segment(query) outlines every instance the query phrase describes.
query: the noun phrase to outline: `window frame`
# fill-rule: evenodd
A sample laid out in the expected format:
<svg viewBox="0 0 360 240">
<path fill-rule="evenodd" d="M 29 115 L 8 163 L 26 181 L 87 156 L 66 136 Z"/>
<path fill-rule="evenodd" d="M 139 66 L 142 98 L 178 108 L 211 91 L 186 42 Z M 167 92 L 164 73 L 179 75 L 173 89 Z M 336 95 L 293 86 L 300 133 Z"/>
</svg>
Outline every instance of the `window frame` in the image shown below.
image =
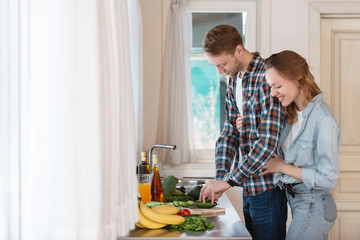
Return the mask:
<svg viewBox="0 0 360 240">
<path fill-rule="evenodd" d="M 255 51 L 260 51 L 267 55 L 269 54 L 270 24 L 270 3 L 267 1 L 261 1 L 261 5 L 259 0 L 227 0 L 223 1 L 209 0 L 188 0 L 187 2 L 189 11 L 194 12 L 223 12 L 225 13 L 246 12 L 246 24 L 245 31 L 246 37 L 245 44 L 245 48 L 252 52 Z M 178 177 L 193 178 L 213 178 L 215 171 L 215 148 L 213 149 L 195 149 L 197 163 L 188 163 L 175 167 L 160 166 L 165 175 L 174 175 Z M 166 20 L 169 5 L 171 0 L 163 0 L 162 9 L 162 25 L 163 27 L 162 34 L 163 44 L 165 38 Z M 201 54 L 195 53 L 191 55 L 197 58 L 202 58 Z M 260 25 L 266 26 L 260 31 Z"/>
<path fill-rule="evenodd" d="M 221 1 L 221 2 L 193 0 L 188 0 L 188 8 L 190 12 L 194 12 L 201 13 L 199 12 L 214 13 L 234 13 L 245 12 L 246 14 L 245 18 L 246 18 L 245 34 L 246 38 L 245 43 L 245 48 L 251 51 L 255 51 L 256 49 L 256 2 L 243 2 Z M 196 158 L 199 160 L 209 161 L 214 162 L 215 156 L 215 149 L 196 149 Z M 203 54 L 196 53 L 192 53 L 190 58 L 204 59 Z"/>
<path fill-rule="evenodd" d="M 257 35 L 256 26 L 257 26 L 256 17 L 257 16 L 256 11 L 257 3 L 253 1 L 239 1 L 235 2 L 231 1 L 220 1 L 202 0 L 188 0 L 188 10 L 191 12 L 199 12 L 214 13 L 218 12 L 225 13 L 231 13 L 246 12 L 246 21 L 245 36 L 246 34 L 245 48 L 251 51 L 256 51 L 256 39 Z"/>
</svg>

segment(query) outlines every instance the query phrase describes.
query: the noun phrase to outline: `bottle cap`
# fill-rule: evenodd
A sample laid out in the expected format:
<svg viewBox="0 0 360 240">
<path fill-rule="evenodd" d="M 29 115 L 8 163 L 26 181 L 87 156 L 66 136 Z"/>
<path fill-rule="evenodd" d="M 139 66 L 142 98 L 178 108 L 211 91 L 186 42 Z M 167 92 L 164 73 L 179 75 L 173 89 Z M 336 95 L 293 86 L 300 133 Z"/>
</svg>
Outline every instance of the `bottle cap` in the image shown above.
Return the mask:
<svg viewBox="0 0 360 240">
<path fill-rule="evenodd" d="M 142 153 L 141 151 L 141 157 L 146 157 L 147 156 L 147 152 L 143 151 Z"/>
<path fill-rule="evenodd" d="M 158 159 L 157 154 L 153 154 L 153 164 L 158 164 Z"/>
</svg>

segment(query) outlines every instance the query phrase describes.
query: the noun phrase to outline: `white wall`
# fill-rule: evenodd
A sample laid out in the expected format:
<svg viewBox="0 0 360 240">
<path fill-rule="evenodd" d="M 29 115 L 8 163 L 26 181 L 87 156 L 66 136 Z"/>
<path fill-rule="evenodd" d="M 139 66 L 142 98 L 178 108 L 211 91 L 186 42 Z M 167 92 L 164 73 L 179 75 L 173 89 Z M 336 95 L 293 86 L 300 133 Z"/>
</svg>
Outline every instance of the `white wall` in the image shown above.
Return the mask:
<svg viewBox="0 0 360 240">
<path fill-rule="evenodd" d="M 155 144 L 157 123 L 161 73 L 162 51 L 162 36 L 163 32 L 162 17 L 163 17 L 162 4 L 163 0 L 141 0 L 141 4 L 143 17 L 144 61 L 144 150 L 146 150 L 153 144 Z M 268 8 L 261 11 L 270 13 L 266 15 L 270 18 L 270 32 L 269 43 L 261 44 L 270 48 L 263 51 L 269 53 L 274 53 L 282 50 L 289 49 L 296 51 L 307 59 L 309 56 L 309 3 L 314 2 L 343 2 L 338 0 L 320 0 L 314 1 L 308 0 L 259 0 L 258 2 L 266 1 L 266 4 L 262 4 Z M 259 22 L 261 22 L 261 16 L 259 16 Z M 269 57 L 264 54 L 263 57 Z M 269 25 L 263 27 L 268 27 Z"/>
<path fill-rule="evenodd" d="M 143 21 L 143 56 L 144 60 L 143 65 L 144 72 L 143 77 L 144 96 L 143 97 L 144 103 L 143 107 L 144 111 L 144 150 L 148 150 L 151 145 L 155 144 L 158 113 L 159 95 L 161 74 L 162 52 L 162 0 L 141 0 L 142 15 Z"/>
</svg>

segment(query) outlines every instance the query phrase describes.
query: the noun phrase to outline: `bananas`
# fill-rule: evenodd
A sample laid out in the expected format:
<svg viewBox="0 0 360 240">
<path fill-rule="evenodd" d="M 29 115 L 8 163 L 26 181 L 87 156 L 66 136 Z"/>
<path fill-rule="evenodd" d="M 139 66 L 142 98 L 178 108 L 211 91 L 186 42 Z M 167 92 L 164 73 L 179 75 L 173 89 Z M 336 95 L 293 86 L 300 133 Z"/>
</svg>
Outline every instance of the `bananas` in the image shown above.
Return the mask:
<svg viewBox="0 0 360 240">
<path fill-rule="evenodd" d="M 166 226 L 168 224 L 166 224 L 155 222 L 149 219 L 144 216 L 139 207 L 138 211 L 139 217 L 139 222 L 135 224 L 140 228 L 155 229 L 161 228 Z"/>
<path fill-rule="evenodd" d="M 136 226 L 140 228 L 145 228 L 145 226 L 144 226 L 139 222 L 135 223 Z"/>
<path fill-rule="evenodd" d="M 179 209 L 176 207 L 175 207 L 168 205 L 161 205 L 155 208 L 153 208 L 153 211 L 155 211 L 159 213 L 165 214 L 169 214 L 171 215 L 175 214 L 179 212 Z"/>
<path fill-rule="evenodd" d="M 152 209 L 148 208 L 145 204 L 140 201 L 138 202 L 139 210 L 139 221 L 136 225 L 141 228 L 156 229 L 161 228 L 169 224 L 177 225 L 181 223 L 185 222 L 185 218 L 181 216 L 177 215 L 170 215 L 177 213 L 178 209 L 176 207 L 176 213 L 175 211 L 175 207 L 169 206 L 164 207 L 160 207 Z"/>
</svg>

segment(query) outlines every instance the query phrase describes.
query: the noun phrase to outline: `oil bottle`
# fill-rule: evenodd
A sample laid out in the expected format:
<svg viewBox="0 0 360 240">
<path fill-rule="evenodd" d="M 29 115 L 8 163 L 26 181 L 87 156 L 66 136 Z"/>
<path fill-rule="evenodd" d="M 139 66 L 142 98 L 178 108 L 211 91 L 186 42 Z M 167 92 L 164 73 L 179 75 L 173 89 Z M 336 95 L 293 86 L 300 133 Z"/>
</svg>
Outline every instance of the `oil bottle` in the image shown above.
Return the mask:
<svg viewBox="0 0 360 240">
<path fill-rule="evenodd" d="M 164 192 L 160 176 L 159 171 L 158 162 L 158 158 L 156 154 L 153 154 L 153 174 L 151 188 L 151 201 L 163 202 L 164 200 Z"/>
<path fill-rule="evenodd" d="M 136 174 L 140 174 L 138 175 L 145 174 L 149 174 L 150 172 L 150 168 L 148 163 L 147 162 L 147 153 L 145 152 L 141 152 L 141 161 L 138 165 L 136 170 Z"/>
</svg>

